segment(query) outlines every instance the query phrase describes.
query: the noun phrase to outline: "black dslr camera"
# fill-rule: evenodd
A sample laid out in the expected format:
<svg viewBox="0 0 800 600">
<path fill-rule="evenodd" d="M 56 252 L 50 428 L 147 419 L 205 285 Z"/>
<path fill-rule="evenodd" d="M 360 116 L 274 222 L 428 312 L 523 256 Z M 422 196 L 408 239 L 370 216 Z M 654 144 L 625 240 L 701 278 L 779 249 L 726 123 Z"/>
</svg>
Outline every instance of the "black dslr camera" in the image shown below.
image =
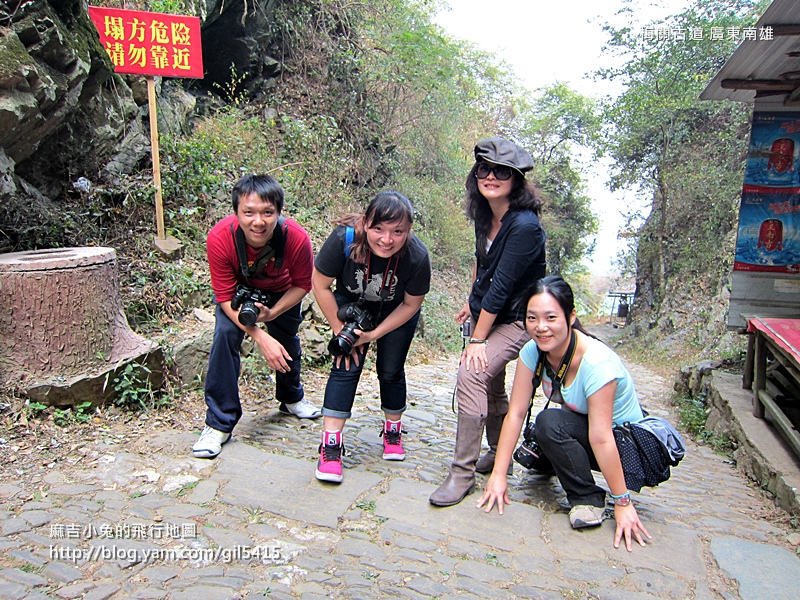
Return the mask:
<svg viewBox="0 0 800 600">
<path fill-rule="evenodd" d="M 338 308 L 337 317 L 345 323 L 341 331 L 332 338 L 328 347 L 329 352 L 334 356 L 345 356 L 351 354 L 359 337 L 353 330 L 369 331 L 375 328 L 375 324 L 372 315 L 365 309 L 354 303 L 350 303 Z"/>
<path fill-rule="evenodd" d="M 535 423 L 531 422 L 526 427 L 523 434 L 523 441 L 513 453 L 513 460 L 528 470 L 543 474 L 553 474 L 554 470 L 550 461 L 543 453 L 536 439 L 535 432 Z"/>
<path fill-rule="evenodd" d="M 264 290 L 257 289 L 244 285 L 239 285 L 231 301 L 231 308 L 235 310 L 239 310 L 238 319 L 241 324 L 247 326 L 251 326 L 255 324 L 261 310 L 254 303 L 259 303 L 266 306 L 271 299 L 271 295 Z"/>
</svg>

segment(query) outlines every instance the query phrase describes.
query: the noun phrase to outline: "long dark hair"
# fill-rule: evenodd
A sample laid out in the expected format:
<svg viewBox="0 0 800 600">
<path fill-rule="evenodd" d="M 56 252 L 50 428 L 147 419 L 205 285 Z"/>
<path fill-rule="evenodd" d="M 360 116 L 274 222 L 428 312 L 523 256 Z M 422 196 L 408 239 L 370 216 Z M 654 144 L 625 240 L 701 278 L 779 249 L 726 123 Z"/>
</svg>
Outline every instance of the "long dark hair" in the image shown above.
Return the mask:
<svg viewBox="0 0 800 600">
<path fill-rule="evenodd" d="M 468 175 L 466 181 L 466 213 L 468 217 L 475 224 L 477 249 L 481 258 L 486 256 L 486 243 L 492 220 L 492 212 L 489 203 L 479 190 L 477 181 L 476 172 L 479 162 L 475 162 Z M 512 168 L 513 185 L 509 197 L 509 210 L 531 210 L 539 217 L 544 202 L 541 192 L 537 187 L 527 180 L 522 173 Z"/>
<path fill-rule="evenodd" d="M 575 308 L 574 295 L 572 288 L 561 276 L 553 275 L 539 279 L 528 287 L 524 295 L 524 305 L 526 308 L 532 297 L 541 294 L 547 294 L 553 297 L 557 302 L 563 311 L 568 323 L 571 314 Z M 576 316 L 575 322 L 571 326 L 578 331 L 590 337 L 597 339 L 594 335 L 585 330 Z"/>
<path fill-rule="evenodd" d="M 378 193 L 369 204 L 364 214 L 348 214 L 331 222 L 336 225 L 350 226 L 354 228 L 354 238 L 350 248 L 352 260 L 357 263 L 366 264 L 369 258 L 370 252 L 366 234 L 367 228 L 386 222 L 403 221 L 413 225 L 414 210 L 410 200 L 398 191 L 389 190 Z M 410 242 L 412 235 L 408 234 L 404 246 L 395 254 L 399 257 L 404 254 Z"/>
</svg>

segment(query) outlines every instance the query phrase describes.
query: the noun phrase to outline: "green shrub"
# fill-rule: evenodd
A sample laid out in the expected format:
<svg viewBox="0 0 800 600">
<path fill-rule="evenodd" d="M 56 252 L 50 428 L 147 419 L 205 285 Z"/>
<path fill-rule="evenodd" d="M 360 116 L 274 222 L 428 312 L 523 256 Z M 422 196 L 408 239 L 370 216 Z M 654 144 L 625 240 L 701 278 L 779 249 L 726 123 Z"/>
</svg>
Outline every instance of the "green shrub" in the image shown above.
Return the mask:
<svg viewBox="0 0 800 600">
<path fill-rule="evenodd" d="M 148 377 L 151 372 L 146 366 L 129 363 L 113 381 L 113 389 L 118 393 L 114 400 L 114 405 L 131 410 L 146 410 L 154 404 L 155 394 Z"/>
<path fill-rule="evenodd" d="M 715 451 L 725 453 L 729 452 L 732 447 L 732 441 L 726 433 L 719 433 L 706 429 L 706 425 L 708 414 L 705 398 L 702 396 L 698 398 L 688 397 L 675 398 L 673 402 L 679 418 L 679 426 L 699 441 L 710 444 Z"/>
</svg>

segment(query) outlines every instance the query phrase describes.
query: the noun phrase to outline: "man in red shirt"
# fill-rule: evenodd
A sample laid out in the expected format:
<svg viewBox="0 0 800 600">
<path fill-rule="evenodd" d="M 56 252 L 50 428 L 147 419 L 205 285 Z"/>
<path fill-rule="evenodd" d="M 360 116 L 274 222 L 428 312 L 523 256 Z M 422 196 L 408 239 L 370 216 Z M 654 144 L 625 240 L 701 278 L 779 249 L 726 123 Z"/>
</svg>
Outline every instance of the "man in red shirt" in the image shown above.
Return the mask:
<svg viewBox="0 0 800 600">
<path fill-rule="evenodd" d="M 303 418 L 317 418 L 322 415 L 305 397 L 300 379 L 301 353 L 298 329 L 302 320 L 301 301 L 311 288 L 313 256 L 310 238 L 304 229 L 293 220 L 281 217 L 284 201 L 284 191 L 274 178 L 266 175 L 247 175 L 235 184 L 232 194 L 233 214 L 223 219 L 212 228 L 207 239 L 207 252 L 213 288 L 217 305 L 215 330 L 205 385 L 205 397 L 207 405 L 206 426 L 193 447 L 194 457 L 212 458 L 218 455 L 242 414 L 238 388 L 240 365 L 240 347 L 246 333 L 251 336 L 271 368 L 276 370 L 276 398 L 281 412 Z M 264 323 L 267 329 L 261 328 L 256 323 Z"/>
</svg>

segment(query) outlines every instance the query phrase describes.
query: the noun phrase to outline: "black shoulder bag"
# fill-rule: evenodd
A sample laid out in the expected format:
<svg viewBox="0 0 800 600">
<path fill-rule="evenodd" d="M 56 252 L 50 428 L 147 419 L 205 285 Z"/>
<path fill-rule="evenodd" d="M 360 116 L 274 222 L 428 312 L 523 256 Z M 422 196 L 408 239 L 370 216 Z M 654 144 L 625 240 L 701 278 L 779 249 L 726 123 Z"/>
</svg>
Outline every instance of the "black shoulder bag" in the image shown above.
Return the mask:
<svg viewBox="0 0 800 600">
<path fill-rule="evenodd" d="M 236 250 L 242 276 L 246 279 L 265 279 L 267 275 L 261 271 L 267 263 L 274 260 L 276 269 L 280 270 L 283 264 L 284 252 L 289 225 L 285 223 L 285 217 L 280 216 L 278 220 L 271 240 L 261 249 L 252 266 L 248 264 L 245 246 L 246 243 L 244 233 L 241 228 L 232 223 L 230 228 Z"/>
<path fill-rule="evenodd" d="M 627 488 L 638 493 L 642 487 L 654 487 L 671 477 L 671 466 L 677 466 L 685 453 L 685 445 L 682 438 L 675 428 L 665 419 L 648 416 L 644 410 L 645 418 L 637 423 L 626 422 L 623 426 L 616 425 L 613 429 Z"/>
</svg>

